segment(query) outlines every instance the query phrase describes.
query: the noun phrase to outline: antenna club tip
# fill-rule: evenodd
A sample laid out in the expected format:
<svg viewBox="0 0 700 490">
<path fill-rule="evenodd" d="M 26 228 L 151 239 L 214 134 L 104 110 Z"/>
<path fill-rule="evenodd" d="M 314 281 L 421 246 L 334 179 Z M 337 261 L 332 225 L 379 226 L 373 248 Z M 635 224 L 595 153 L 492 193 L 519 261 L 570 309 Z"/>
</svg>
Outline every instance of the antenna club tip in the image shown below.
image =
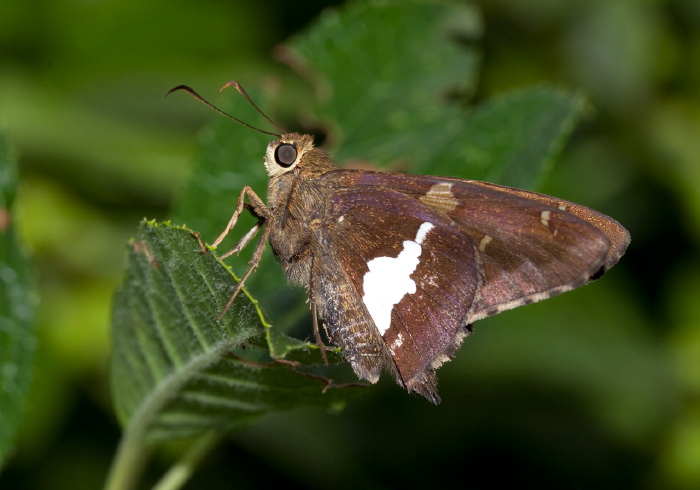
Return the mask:
<svg viewBox="0 0 700 490">
<path fill-rule="evenodd" d="M 233 80 L 226 83 L 219 89 L 219 93 L 220 93 L 225 89 L 231 86 L 233 86 L 240 93 L 242 93 L 242 89 L 243 90 L 241 86 L 237 81 Z"/>
</svg>

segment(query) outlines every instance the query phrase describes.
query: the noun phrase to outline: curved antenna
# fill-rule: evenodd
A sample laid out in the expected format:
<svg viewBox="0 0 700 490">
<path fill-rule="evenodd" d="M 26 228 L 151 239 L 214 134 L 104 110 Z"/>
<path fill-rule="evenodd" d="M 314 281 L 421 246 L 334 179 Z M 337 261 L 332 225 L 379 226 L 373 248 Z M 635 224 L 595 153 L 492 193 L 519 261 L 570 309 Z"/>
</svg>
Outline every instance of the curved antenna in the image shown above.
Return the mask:
<svg viewBox="0 0 700 490">
<path fill-rule="evenodd" d="M 229 81 L 220 88 L 219 91 L 220 93 L 229 86 L 233 86 L 241 95 L 245 97 L 248 102 L 254 107 L 254 109 L 276 128 L 282 133 L 286 132 L 280 127 L 258 107 L 243 88 L 237 81 Z"/>
<path fill-rule="evenodd" d="M 281 134 L 266 131 L 251 125 L 223 111 L 209 102 L 187 85 L 179 85 L 169 90 L 164 96 L 165 97 L 173 92 L 182 90 L 188 93 L 194 98 L 224 116 L 258 132 L 280 138 Z M 233 84 L 239 91 L 253 106 L 256 110 L 260 113 L 278 129 L 283 132 L 282 129 L 273 122 L 254 104 L 250 98 L 240 86 L 237 82 L 230 82 L 223 86 L 221 90 L 231 84 Z"/>
</svg>

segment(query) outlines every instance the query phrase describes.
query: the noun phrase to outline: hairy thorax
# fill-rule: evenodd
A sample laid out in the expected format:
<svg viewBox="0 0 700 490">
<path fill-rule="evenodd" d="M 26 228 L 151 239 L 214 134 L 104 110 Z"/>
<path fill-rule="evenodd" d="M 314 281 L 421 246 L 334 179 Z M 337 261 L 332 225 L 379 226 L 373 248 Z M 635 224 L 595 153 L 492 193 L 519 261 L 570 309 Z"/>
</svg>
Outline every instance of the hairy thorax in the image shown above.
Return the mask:
<svg viewBox="0 0 700 490">
<path fill-rule="evenodd" d="M 268 204 L 273 211 L 272 222 L 266 224 L 274 230 L 270 237 L 270 241 L 274 254 L 280 262 L 286 276 L 293 284 L 308 285 L 313 256 L 319 251 L 319 232 L 325 213 L 329 192 L 324 192 L 323 187 L 316 186 L 297 175 L 304 170 L 300 169 L 272 179 L 268 189 Z"/>
</svg>

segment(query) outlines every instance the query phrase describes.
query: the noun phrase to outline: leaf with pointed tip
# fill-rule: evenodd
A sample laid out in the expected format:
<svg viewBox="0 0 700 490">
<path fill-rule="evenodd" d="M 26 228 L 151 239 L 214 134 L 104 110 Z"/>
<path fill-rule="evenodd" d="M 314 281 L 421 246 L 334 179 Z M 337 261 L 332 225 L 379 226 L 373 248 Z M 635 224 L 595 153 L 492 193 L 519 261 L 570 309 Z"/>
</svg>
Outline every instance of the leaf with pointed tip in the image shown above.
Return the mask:
<svg viewBox="0 0 700 490">
<path fill-rule="evenodd" d="M 196 435 L 209 430 L 224 432 L 267 412 L 304 405 L 338 408 L 358 390 L 337 390 L 328 379 L 302 372 L 295 362 L 273 360 L 264 346 L 269 331 L 257 307 L 246 294 L 241 294 L 220 321 L 216 321 L 236 283 L 231 273 L 212 253 L 203 253 L 193 232 L 184 228 L 144 221 L 138 237 L 130 243 L 124 282 L 115 294 L 113 309 L 112 393 L 119 418 L 129 431 L 138 433 L 151 441 Z M 311 347 L 305 343 L 290 341 L 286 349 L 308 351 Z"/>
</svg>

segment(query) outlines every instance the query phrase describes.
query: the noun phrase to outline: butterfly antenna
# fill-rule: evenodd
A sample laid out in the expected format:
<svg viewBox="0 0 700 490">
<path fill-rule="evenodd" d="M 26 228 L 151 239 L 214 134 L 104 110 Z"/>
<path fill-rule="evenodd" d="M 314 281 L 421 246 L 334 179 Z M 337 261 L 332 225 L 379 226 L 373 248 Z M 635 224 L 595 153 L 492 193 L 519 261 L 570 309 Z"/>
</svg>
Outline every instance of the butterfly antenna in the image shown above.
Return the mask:
<svg viewBox="0 0 700 490">
<path fill-rule="evenodd" d="M 282 133 L 286 132 L 281 128 L 257 106 L 251 98 L 243 88 L 237 81 L 230 81 L 221 87 L 219 91 L 220 93 L 229 86 L 233 86 L 241 95 L 245 97 L 248 102 L 252 105 L 254 109 L 276 128 Z"/>
<path fill-rule="evenodd" d="M 281 134 L 266 131 L 251 125 L 229 114 L 210 103 L 187 85 L 179 85 L 169 90 L 164 96 L 165 97 L 174 92 L 182 90 L 188 93 L 194 98 L 210 108 L 230 119 L 258 132 L 280 138 Z M 260 113 L 278 129 L 283 133 L 284 131 L 267 117 L 252 101 L 237 83 L 233 82 L 228 82 L 222 89 L 230 84 L 235 83 L 235 85 L 259 113 Z"/>
</svg>

